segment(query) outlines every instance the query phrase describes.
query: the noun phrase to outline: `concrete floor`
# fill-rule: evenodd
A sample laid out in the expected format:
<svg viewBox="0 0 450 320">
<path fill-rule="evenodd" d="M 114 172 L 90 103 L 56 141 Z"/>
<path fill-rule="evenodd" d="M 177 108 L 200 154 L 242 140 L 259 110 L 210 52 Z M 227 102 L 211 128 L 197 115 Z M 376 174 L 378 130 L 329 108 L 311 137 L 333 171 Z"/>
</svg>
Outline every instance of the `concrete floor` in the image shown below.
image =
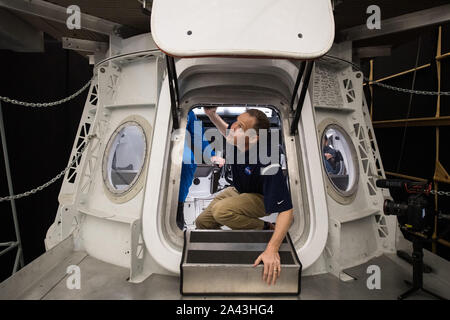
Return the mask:
<svg viewBox="0 0 450 320">
<path fill-rule="evenodd" d="M 191 300 L 206 299 L 263 299 L 259 297 L 222 297 L 218 296 L 204 297 L 181 296 L 179 292 L 179 277 L 159 275 L 154 274 L 140 284 L 134 284 L 127 281 L 130 270 L 99 261 L 81 252 L 76 252 L 55 267 L 33 285 L 14 297 L 3 292 L 2 298 L 57 300 L 61 299 L 86 300 L 97 299 L 101 300 L 118 299 L 136 299 L 143 300 L 150 299 L 173 300 L 187 299 Z M 345 282 L 330 274 L 302 277 L 301 294 L 297 296 L 275 297 L 264 297 L 264 299 L 286 299 L 303 300 L 320 299 L 324 300 L 335 299 L 340 300 L 361 299 L 365 300 L 382 299 L 396 299 L 399 294 L 407 290 L 408 286 L 404 283 L 403 279 L 411 279 L 412 267 L 393 255 L 377 257 L 365 264 L 346 270 L 346 273 L 356 279 Z M 445 297 L 450 299 L 450 284 L 431 274 L 424 274 L 425 287 Z M 81 271 L 81 289 L 68 290 L 66 283 L 67 279 L 66 269 L 69 264 L 77 264 Z M 366 285 L 367 278 L 371 275 L 366 272 L 369 265 L 379 265 L 381 272 L 381 289 L 369 290 Z M 409 299 L 433 299 L 432 297 L 420 291 Z"/>
</svg>

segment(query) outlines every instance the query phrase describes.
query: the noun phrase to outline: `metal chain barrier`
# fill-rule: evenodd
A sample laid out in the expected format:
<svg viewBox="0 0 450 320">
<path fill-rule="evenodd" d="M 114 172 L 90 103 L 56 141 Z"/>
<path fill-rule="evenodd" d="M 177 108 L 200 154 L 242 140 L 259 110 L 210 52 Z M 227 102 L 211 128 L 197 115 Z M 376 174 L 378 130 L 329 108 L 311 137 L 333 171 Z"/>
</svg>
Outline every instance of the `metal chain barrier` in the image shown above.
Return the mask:
<svg viewBox="0 0 450 320">
<path fill-rule="evenodd" d="M 450 198 L 450 191 L 447 192 L 443 191 L 431 190 L 430 193 L 434 195 L 436 194 L 440 196 L 449 196 Z"/>
<path fill-rule="evenodd" d="M 325 55 L 325 57 L 340 61 L 345 62 L 349 64 L 362 73 L 363 73 L 364 77 L 363 77 L 365 81 L 366 81 L 370 84 L 379 86 L 391 90 L 403 93 L 406 93 L 419 95 L 423 95 L 440 96 L 438 95 L 450 96 L 450 92 L 442 92 L 428 91 L 416 90 L 401 88 L 385 84 L 384 83 L 371 81 L 368 77 L 366 77 L 360 67 L 353 63 L 344 59 L 328 55 Z"/>
<path fill-rule="evenodd" d="M 387 89 L 399 92 L 412 94 L 423 95 L 429 95 L 434 96 L 441 95 L 450 96 L 450 92 L 440 92 L 428 91 L 416 90 L 401 88 L 392 86 L 378 82 L 373 82 L 372 80 L 371 84 L 386 88 Z M 366 77 L 364 77 L 365 80 L 370 82 L 370 80 Z"/>
<path fill-rule="evenodd" d="M 88 135 L 87 139 L 85 143 L 85 144 L 81 150 L 74 158 L 67 167 L 56 176 L 52 179 L 44 184 L 36 188 L 21 194 L 4 197 L 0 197 L 0 202 L 7 201 L 15 200 L 21 198 L 31 195 L 35 194 L 40 191 L 41 191 L 49 186 L 58 180 L 65 175 L 70 168 L 76 163 L 86 149 L 89 144 L 91 139 L 97 136 L 94 134 L 92 135 Z"/>
<path fill-rule="evenodd" d="M 83 87 L 73 94 L 63 99 L 57 101 L 45 103 L 33 103 L 20 101 L 6 97 L 0 96 L 0 100 L 4 102 L 27 107 L 40 108 L 49 107 L 59 105 L 71 100 L 78 96 L 88 88 L 89 88 L 93 80 L 94 79 L 90 79 Z"/>
</svg>

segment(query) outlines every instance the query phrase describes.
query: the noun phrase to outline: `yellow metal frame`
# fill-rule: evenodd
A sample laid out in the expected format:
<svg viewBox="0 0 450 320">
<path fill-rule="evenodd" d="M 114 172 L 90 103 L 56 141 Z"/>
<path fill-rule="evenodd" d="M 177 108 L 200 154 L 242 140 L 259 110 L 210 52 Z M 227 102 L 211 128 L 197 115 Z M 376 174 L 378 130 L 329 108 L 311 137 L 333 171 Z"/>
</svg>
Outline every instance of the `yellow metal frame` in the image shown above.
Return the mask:
<svg viewBox="0 0 450 320">
<path fill-rule="evenodd" d="M 439 133 L 440 126 L 450 126 L 450 116 L 440 116 L 441 100 L 441 96 L 438 94 L 437 99 L 436 112 L 435 117 L 406 119 L 399 119 L 383 121 L 373 121 L 373 128 L 384 128 L 401 127 L 406 125 L 411 126 L 435 126 L 436 134 L 436 139 L 435 172 L 433 177 L 434 191 L 438 191 L 439 183 L 450 184 L 450 177 L 447 171 L 440 162 L 439 157 L 440 131 Z M 416 71 L 431 67 L 431 63 L 375 80 L 373 78 L 374 61 L 370 59 L 370 70 L 369 81 L 363 85 L 369 85 L 371 98 L 370 113 L 372 120 L 373 116 L 373 84 L 401 76 Z M 442 26 L 439 26 L 438 32 L 437 49 L 435 60 L 437 70 L 438 92 L 441 92 L 441 66 L 442 60 L 450 57 L 450 52 L 442 54 Z M 450 242 L 438 238 L 437 233 L 437 216 L 434 222 L 434 229 L 432 237 L 433 241 L 432 246 L 432 251 L 436 254 L 436 243 L 439 243 L 450 248 Z M 417 181 L 428 181 L 425 179 L 398 173 L 389 172 L 384 172 L 387 175 Z M 434 200 L 436 210 L 438 210 L 438 196 L 436 192 Z"/>
</svg>

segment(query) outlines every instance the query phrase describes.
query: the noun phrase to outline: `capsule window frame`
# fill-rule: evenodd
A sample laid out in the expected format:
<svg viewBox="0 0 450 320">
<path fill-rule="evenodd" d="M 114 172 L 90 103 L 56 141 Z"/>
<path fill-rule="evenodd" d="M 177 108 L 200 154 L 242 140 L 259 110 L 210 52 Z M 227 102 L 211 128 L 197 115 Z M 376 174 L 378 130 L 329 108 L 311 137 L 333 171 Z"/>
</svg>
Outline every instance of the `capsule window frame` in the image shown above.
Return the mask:
<svg viewBox="0 0 450 320">
<path fill-rule="evenodd" d="M 353 140 L 343 125 L 341 125 L 336 119 L 325 119 L 319 124 L 318 132 L 321 160 L 323 156 L 322 142 L 324 134 L 330 129 L 338 131 L 344 139 L 350 151 L 350 154 L 342 155 L 347 158 L 348 164 L 352 163 L 354 177 L 353 184 L 346 190 L 342 190 L 335 185 L 330 176 L 323 162 L 323 160 L 321 165 L 326 176 L 326 187 L 328 195 L 337 202 L 344 205 L 347 205 L 353 202 L 356 196 L 360 180 L 359 159 L 357 151 Z"/>
<path fill-rule="evenodd" d="M 152 128 L 148 121 L 143 117 L 136 115 L 132 115 L 122 120 L 116 128 L 110 135 L 102 157 L 102 173 L 103 185 L 106 196 L 114 203 L 124 203 L 129 201 L 135 197 L 143 188 L 148 167 L 149 156 L 151 144 L 151 137 Z M 145 148 L 143 161 L 139 171 L 136 175 L 133 180 L 127 188 L 123 190 L 118 190 L 112 187 L 109 180 L 109 169 L 108 165 L 111 148 L 117 136 L 121 130 L 130 126 L 136 126 L 140 128 L 143 134 Z"/>
</svg>

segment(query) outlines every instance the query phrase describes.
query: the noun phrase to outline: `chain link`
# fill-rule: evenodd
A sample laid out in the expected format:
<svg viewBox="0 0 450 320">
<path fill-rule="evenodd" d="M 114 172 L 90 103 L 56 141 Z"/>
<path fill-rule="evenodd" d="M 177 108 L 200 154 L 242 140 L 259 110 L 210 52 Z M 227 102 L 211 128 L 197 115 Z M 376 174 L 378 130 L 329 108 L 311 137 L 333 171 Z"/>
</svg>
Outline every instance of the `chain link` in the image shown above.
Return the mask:
<svg viewBox="0 0 450 320">
<path fill-rule="evenodd" d="M 70 168 L 76 163 L 86 149 L 90 142 L 90 140 L 97 136 L 94 134 L 92 135 L 88 135 L 87 139 L 84 146 L 83 147 L 74 158 L 67 167 L 56 176 L 52 179 L 44 184 L 24 193 L 0 198 L 0 202 L 14 200 L 32 195 L 46 188 L 58 180 L 65 175 Z"/>
<path fill-rule="evenodd" d="M 363 79 L 369 83 L 367 84 L 376 85 L 391 90 L 403 93 L 415 94 L 420 95 L 445 96 L 450 96 L 450 92 L 442 92 L 428 91 L 416 90 L 401 88 L 389 85 L 379 82 L 375 82 L 364 75 L 364 73 L 359 66 L 351 62 L 350 61 L 326 54 L 324 57 L 329 58 L 347 63 L 352 66 L 356 69 L 363 74 Z"/>
<path fill-rule="evenodd" d="M 434 195 L 436 194 L 440 196 L 449 196 L 450 198 L 450 191 L 447 192 L 443 191 L 431 190 L 430 193 Z"/>
<path fill-rule="evenodd" d="M 430 96 L 437 95 L 441 95 L 450 96 L 450 92 L 439 92 L 429 91 L 415 90 L 402 88 L 396 87 L 382 83 L 378 82 L 374 82 L 369 79 L 366 77 L 364 77 L 365 81 L 368 81 L 368 84 L 376 85 L 391 90 L 399 92 L 412 94 L 423 95 L 432 95 Z"/>
<path fill-rule="evenodd" d="M 79 90 L 73 94 L 63 99 L 57 101 L 45 103 L 35 103 L 19 101 L 14 99 L 11 99 L 7 97 L 0 96 L 0 100 L 9 103 L 13 104 L 27 107 L 40 108 L 49 107 L 59 105 L 64 103 L 73 99 L 79 95 L 88 88 L 89 88 L 93 80 L 94 79 L 91 79 Z"/>
</svg>

